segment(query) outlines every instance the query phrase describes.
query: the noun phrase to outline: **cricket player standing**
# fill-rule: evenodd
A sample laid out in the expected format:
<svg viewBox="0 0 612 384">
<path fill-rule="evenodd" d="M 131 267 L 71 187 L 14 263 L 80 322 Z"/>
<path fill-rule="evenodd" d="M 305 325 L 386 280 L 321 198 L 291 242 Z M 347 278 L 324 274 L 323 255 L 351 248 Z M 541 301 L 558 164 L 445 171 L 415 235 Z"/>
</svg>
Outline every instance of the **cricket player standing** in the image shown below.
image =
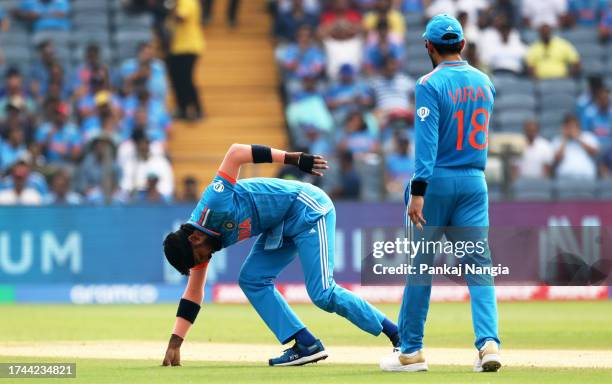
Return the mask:
<svg viewBox="0 0 612 384">
<path fill-rule="evenodd" d="M 241 166 L 247 163 L 283 163 L 293 165 L 306 172 L 320 177 L 328 165 L 322 157 L 300 152 L 288 152 L 259 145 L 233 144 L 228 150 L 216 176 L 206 189 L 188 221 L 164 240 L 164 251 L 168 262 L 180 272 L 190 277 L 177 310 L 175 325 L 162 365 L 180 365 L 180 346 L 200 310 L 208 263 L 214 252 L 254 236 L 259 236 L 240 271 L 239 284 L 248 299 L 268 327 L 282 344 L 295 341 L 281 356 L 268 360 L 271 366 L 305 365 L 328 357 L 323 344 L 307 329 L 274 286 L 274 278 L 298 256 L 301 262 L 309 297 L 320 309 L 341 315 L 364 331 L 373 335 L 386 334 L 394 348 L 399 345 L 398 328 L 385 315 L 361 298 L 337 285 L 333 279 L 336 214 L 332 201 L 322 190 L 310 184 L 294 181 L 266 178 L 256 178 L 237 180 Z"/>
<path fill-rule="evenodd" d="M 486 241 L 488 230 L 488 196 L 484 173 L 487 155 L 489 122 L 493 108 L 495 91 L 490 78 L 461 59 L 461 52 L 465 44 L 461 24 L 449 15 L 438 15 L 430 20 L 423 35 L 427 51 L 435 69 L 418 80 L 416 87 L 416 114 L 415 121 L 416 171 L 410 186 L 410 196 L 407 214 L 416 228 L 414 240 L 428 235 L 427 240 L 438 240 L 445 234 L 448 240 L 457 242 L 456 233 L 442 227 L 473 227 L 482 228 L 479 236 Z M 431 289 L 431 277 L 410 277 L 407 281 L 399 318 L 401 349 L 382 359 L 379 366 L 386 371 L 421 371 L 429 369 L 422 351 L 425 321 L 428 312 Z M 473 326 L 476 338 L 475 345 L 478 350 L 478 356 L 474 366 L 474 371 L 496 371 L 500 368 L 497 308 L 492 276 L 465 275 L 470 293 Z M 485 253 L 470 255 L 464 259 L 482 266 L 491 266 L 491 258 L 487 245 Z M 414 258 L 413 265 L 432 264 L 433 255 L 420 253 Z"/>
</svg>

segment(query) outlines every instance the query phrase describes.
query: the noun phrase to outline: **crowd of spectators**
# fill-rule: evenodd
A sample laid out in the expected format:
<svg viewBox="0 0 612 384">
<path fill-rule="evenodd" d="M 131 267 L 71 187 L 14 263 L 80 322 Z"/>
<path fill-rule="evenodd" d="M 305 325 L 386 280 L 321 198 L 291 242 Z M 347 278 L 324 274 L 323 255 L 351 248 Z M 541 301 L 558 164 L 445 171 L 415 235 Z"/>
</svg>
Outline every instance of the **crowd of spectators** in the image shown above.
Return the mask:
<svg viewBox="0 0 612 384">
<path fill-rule="evenodd" d="M 185 179 L 185 197 L 174 197 L 174 176 L 166 151 L 167 140 L 172 130 L 172 120 L 165 106 L 168 90 L 166 64 L 158 58 L 151 42 L 143 41 L 126 61 L 115 62 L 105 59 L 101 47 L 93 42 L 87 45 L 77 65 L 69 66 L 57 51 L 53 38 L 41 40 L 36 47 L 37 57 L 27 65 L 3 65 L 4 59 L 0 57 L 3 73 L 0 82 L 0 204 L 8 205 L 15 204 L 37 205 L 44 204 L 91 204 L 164 203 L 181 199 L 198 200 L 194 191 L 195 179 Z M 42 32 L 71 31 L 71 2 L 66 0 L 21 0 L 14 9 L 0 9 L 0 37 L 16 26 L 35 35 Z"/>
<path fill-rule="evenodd" d="M 273 34 L 276 45 L 276 57 L 281 74 L 289 133 L 295 144 L 337 159 L 341 171 L 337 183 L 326 187 L 338 197 L 353 198 L 356 190 L 376 188 L 366 170 L 373 166 L 383 173 L 380 198 L 401 199 L 414 170 L 413 125 L 413 92 L 416 79 L 432 70 L 421 36 L 426 21 L 438 13 L 446 13 L 457 17 L 463 26 L 467 42 L 463 55 L 471 64 L 492 76 L 522 79 L 535 85 L 541 82 L 570 79 L 586 90 L 582 95 L 569 94 L 575 105 L 547 138 L 540 135 L 538 117 L 523 119 L 526 148 L 510 165 L 514 177 L 586 178 L 591 179 L 612 175 L 612 104 L 609 91 L 611 76 L 612 57 L 609 53 L 612 22 L 612 2 L 605 0 L 582 1 L 576 0 L 278 0 L 275 7 Z M 575 46 L 567 36 L 568 32 L 590 36 L 585 46 Z M 357 178 L 344 176 L 348 168 L 357 170 Z M 501 130 L 494 118 L 490 130 Z M 582 87 L 588 76 L 590 87 Z"/>
</svg>

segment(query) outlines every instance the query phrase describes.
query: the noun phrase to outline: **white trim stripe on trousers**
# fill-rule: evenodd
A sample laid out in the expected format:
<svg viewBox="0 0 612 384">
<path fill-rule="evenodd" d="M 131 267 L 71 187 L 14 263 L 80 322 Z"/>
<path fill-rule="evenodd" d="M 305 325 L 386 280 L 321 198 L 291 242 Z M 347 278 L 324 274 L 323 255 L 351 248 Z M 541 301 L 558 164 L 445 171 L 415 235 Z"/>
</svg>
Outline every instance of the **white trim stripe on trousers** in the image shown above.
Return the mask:
<svg viewBox="0 0 612 384">
<path fill-rule="evenodd" d="M 328 249 L 328 241 L 326 228 L 325 217 L 321 217 L 317 222 L 317 228 L 319 239 L 320 267 L 321 266 L 322 283 L 323 289 L 329 288 L 329 272 Z M 298 195 L 297 199 L 315 211 L 324 214 L 325 210 L 321 204 L 305 193 L 300 192 Z"/>
<path fill-rule="evenodd" d="M 325 217 L 321 217 L 317 222 L 317 226 L 319 238 L 320 254 L 320 258 L 322 273 L 322 284 L 324 289 L 329 288 L 329 273 L 328 250 L 328 243 L 326 227 Z"/>
</svg>

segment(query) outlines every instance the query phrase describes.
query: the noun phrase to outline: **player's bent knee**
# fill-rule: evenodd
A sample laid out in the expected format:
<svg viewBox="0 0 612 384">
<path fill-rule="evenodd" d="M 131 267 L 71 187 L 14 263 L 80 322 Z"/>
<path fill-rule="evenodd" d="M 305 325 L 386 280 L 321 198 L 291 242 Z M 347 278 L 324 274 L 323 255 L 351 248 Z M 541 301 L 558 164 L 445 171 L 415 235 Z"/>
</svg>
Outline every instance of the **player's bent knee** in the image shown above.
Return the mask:
<svg viewBox="0 0 612 384">
<path fill-rule="evenodd" d="M 327 289 L 314 292 L 308 292 L 312 302 L 319 308 L 325 311 L 330 312 L 334 312 L 333 299 L 333 291 L 332 287 Z"/>
</svg>

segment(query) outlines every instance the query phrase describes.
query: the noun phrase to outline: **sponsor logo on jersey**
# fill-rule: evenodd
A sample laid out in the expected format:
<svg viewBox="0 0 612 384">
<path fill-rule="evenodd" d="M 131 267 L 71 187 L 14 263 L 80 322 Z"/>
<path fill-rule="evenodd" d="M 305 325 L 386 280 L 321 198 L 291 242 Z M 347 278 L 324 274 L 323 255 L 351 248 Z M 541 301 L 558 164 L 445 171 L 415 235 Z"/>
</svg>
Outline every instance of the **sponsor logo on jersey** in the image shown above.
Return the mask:
<svg viewBox="0 0 612 384">
<path fill-rule="evenodd" d="M 421 122 L 424 122 L 427 117 L 429 116 L 430 112 L 430 110 L 426 107 L 420 107 L 417 111 L 417 116 L 419 117 Z"/>
</svg>

